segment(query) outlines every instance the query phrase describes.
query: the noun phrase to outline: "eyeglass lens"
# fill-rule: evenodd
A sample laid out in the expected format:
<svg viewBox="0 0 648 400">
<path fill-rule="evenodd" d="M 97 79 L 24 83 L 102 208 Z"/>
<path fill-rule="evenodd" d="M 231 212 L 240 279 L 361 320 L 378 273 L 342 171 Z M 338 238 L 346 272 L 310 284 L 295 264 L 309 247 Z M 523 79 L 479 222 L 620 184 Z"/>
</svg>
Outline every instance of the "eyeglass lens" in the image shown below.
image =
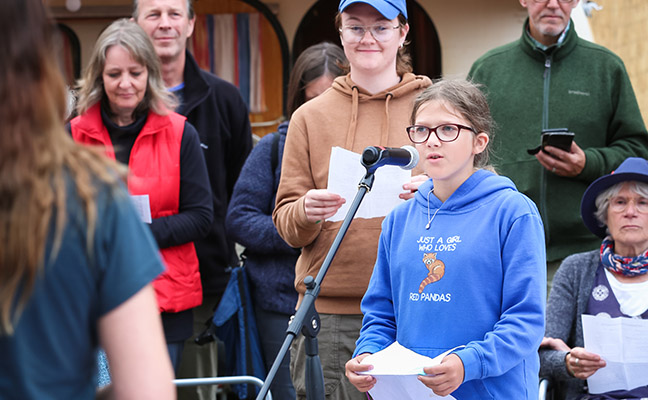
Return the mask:
<svg viewBox="0 0 648 400">
<path fill-rule="evenodd" d="M 386 42 L 393 38 L 394 33 L 398 26 L 394 27 L 387 23 L 385 24 L 378 24 L 371 26 L 346 26 L 341 29 L 343 39 L 348 42 L 360 42 L 368 30 L 374 39 L 380 42 Z"/>
<path fill-rule="evenodd" d="M 445 124 L 432 128 L 421 125 L 415 125 L 408 127 L 407 131 L 411 141 L 415 143 L 423 143 L 428 140 L 432 132 L 434 132 L 439 140 L 445 142 L 453 141 L 458 137 L 461 127 L 453 124 Z"/>
<path fill-rule="evenodd" d="M 630 203 L 633 203 L 636 210 L 641 213 L 648 213 L 648 199 L 643 197 L 629 199 L 625 197 L 619 196 L 620 197 L 615 197 L 610 200 L 610 209 L 615 212 L 621 212 L 625 211 Z"/>
</svg>

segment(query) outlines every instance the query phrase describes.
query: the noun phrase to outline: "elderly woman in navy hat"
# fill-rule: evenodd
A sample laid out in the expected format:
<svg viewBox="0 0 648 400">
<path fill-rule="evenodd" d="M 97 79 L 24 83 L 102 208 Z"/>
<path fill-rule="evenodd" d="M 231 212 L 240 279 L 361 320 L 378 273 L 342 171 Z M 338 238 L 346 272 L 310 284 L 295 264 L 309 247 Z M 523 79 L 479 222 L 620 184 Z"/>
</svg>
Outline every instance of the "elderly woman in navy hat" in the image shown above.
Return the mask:
<svg viewBox="0 0 648 400">
<path fill-rule="evenodd" d="M 620 317 L 648 319 L 648 161 L 641 158 L 628 158 L 613 172 L 594 181 L 585 192 L 581 204 L 581 215 L 586 226 L 595 234 L 603 239 L 600 249 L 573 255 L 565 259 L 554 277 L 553 286 L 548 300 L 546 334 L 540 349 L 541 365 L 541 376 L 551 378 L 565 393 L 565 399 L 638 399 L 648 397 L 648 386 L 637 387 L 629 391 L 622 390 L 600 394 L 589 394 L 585 380 L 607 364 L 601 357 L 584 349 L 581 315 L 605 315 L 613 318 Z"/>
</svg>

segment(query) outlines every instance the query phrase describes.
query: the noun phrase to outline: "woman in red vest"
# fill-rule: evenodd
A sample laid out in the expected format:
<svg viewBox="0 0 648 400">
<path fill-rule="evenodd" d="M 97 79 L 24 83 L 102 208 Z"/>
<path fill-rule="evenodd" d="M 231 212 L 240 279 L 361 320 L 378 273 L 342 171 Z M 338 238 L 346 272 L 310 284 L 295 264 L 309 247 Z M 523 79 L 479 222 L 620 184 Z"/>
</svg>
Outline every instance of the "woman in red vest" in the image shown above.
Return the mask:
<svg viewBox="0 0 648 400">
<path fill-rule="evenodd" d="M 136 23 L 122 19 L 111 24 L 99 37 L 81 81 L 77 106 L 78 116 L 69 123 L 72 135 L 77 142 L 102 146 L 107 156 L 127 165 L 129 169 L 127 187 L 140 212 L 140 216 L 147 222 L 159 246 L 166 270 L 153 284 L 162 318 L 168 348 L 176 373 L 179 363 L 184 341 L 192 335 L 193 318 L 191 309 L 202 303 L 202 291 L 197 257 L 193 242 L 207 233 L 214 215 L 208 178 L 197 131 L 182 116 L 172 111 L 178 102 L 164 87 L 159 60 L 147 35 Z"/>
</svg>

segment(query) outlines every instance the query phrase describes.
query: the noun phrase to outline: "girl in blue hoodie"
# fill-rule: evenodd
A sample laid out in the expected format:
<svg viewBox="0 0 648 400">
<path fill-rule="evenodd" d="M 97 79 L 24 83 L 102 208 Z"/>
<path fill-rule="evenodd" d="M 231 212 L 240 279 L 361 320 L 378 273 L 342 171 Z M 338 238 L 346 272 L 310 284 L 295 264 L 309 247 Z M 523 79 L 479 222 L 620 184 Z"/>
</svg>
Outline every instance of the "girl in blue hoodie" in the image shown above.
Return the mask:
<svg viewBox="0 0 648 400">
<path fill-rule="evenodd" d="M 383 222 L 376 263 L 368 289 L 362 301 L 363 324 L 353 357 L 346 365 L 346 375 L 359 391 L 367 392 L 376 382 L 374 377 L 359 373 L 370 371 L 371 365 L 359 363 L 368 355 L 384 349 L 396 341 L 415 352 L 432 357 L 461 345 L 466 346 L 449 353 L 439 365 L 425 368 L 419 380 L 438 395 L 452 395 L 458 399 L 532 399 L 538 397 L 539 348 L 544 332 L 546 269 L 543 227 L 535 204 L 518 191 L 510 179 L 494 174 L 488 164 L 488 147 L 492 123 L 486 99 L 477 86 L 465 81 L 441 81 L 426 89 L 415 102 L 407 133 L 419 152 L 423 169 L 430 179 L 420 186 L 415 198 L 394 209 Z"/>
</svg>

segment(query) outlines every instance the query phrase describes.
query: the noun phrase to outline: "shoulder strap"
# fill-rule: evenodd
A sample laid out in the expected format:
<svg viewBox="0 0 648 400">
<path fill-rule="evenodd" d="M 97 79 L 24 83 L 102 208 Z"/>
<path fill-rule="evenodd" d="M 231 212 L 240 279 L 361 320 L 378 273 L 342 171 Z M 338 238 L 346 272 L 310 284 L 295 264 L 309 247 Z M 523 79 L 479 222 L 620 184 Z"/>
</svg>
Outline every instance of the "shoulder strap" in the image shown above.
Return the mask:
<svg viewBox="0 0 648 400">
<path fill-rule="evenodd" d="M 280 133 L 278 132 L 274 132 L 273 135 L 274 135 L 271 150 L 271 172 L 272 170 L 273 174 L 277 167 L 278 163 L 279 142 L 280 138 Z"/>
</svg>

